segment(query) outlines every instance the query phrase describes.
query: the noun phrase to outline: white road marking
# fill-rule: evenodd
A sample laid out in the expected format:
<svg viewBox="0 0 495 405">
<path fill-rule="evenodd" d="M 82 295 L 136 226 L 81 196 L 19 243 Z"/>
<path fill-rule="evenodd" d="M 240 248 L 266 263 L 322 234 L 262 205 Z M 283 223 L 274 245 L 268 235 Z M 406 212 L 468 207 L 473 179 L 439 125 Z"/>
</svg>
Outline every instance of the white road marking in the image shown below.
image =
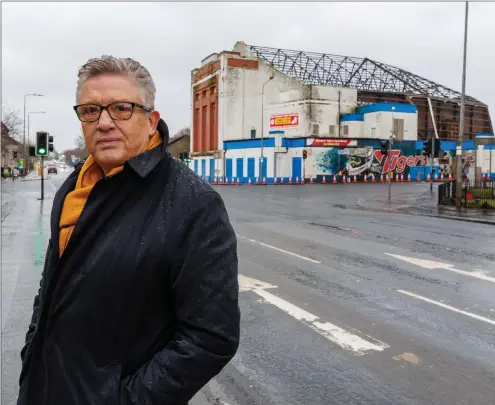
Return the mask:
<svg viewBox="0 0 495 405">
<path fill-rule="evenodd" d="M 488 276 L 483 272 L 479 270 L 472 272 L 456 269 L 455 265 L 446 263 L 404 256 L 389 253 L 385 253 L 385 254 L 393 257 L 424 268 L 429 269 L 442 269 L 457 273 L 463 275 L 494 283 L 495 283 L 495 278 Z"/>
<path fill-rule="evenodd" d="M 428 298 L 422 296 L 408 291 L 402 290 L 396 290 L 401 293 L 412 297 L 450 310 L 473 318 L 490 324 L 495 325 L 495 320 L 478 315 L 462 310 L 456 308 Z"/>
<path fill-rule="evenodd" d="M 345 330 L 340 327 L 329 322 L 318 322 L 319 317 L 306 311 L 275 295 L 267 291 L 268 288 L 277 288 L 276 286 L 245 276 L 239 274 L 239 281 L 240 291 L 252 291 L 261 297 L 267 302 L 277 307 L 299 321 L 329 340 L 346 350 L 350 350 L 356 354 L 362 355 L 371 350 L 382 351 L 390 346 L 369 336 L 374 342 L 370 342 Z"/>
<path fill-rule="evenodd" d="M 304 256 L 299 255 L 295 253 L 278 248 L 274 246 L 263 243 L 250 238 L 245 237 L 237 235 L 239 239 L 240 238 L 265 247 L 270 248 L 277 251 L 290 255 L 291 255 L 300 259 L 308 261 L 317 264 L 321 264 L 321 262 Z"/>
</svg>

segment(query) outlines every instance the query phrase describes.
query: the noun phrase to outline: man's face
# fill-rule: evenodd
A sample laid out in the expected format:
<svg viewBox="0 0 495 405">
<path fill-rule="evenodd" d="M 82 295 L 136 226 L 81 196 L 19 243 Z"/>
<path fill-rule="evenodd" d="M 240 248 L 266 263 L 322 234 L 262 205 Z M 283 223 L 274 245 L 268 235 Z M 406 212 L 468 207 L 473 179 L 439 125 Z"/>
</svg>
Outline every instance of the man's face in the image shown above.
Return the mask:
<svg viewBox="0 0 495 405">
<path fill-rule="evenodd" d="M 155 132 L 160 116 L 157 110 L 148 115 L 142 108 L 135 107 L 131 118 L 124 120 L 113 120 L 109 115 L 107 110 L 103 110 L 98 121 L 94 122 L 82 122 L 82 127 L 87 148 L 89 152 L 106 173 L 145 151 L 150 138 Z M 134 102 L 144 104 L 134 78 L 128 76 L 115 74 L 101 74 L 86 81 L 81 89 L 78 104 L 96 104 L 105 106 L 115 102 Z"/>
</svg>

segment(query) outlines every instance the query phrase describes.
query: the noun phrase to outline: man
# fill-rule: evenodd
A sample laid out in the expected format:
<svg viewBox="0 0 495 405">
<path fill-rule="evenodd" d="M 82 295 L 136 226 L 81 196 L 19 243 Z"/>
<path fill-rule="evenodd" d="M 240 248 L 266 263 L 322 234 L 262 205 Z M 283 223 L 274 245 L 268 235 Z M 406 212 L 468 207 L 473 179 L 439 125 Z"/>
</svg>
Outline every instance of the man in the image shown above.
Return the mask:
<svg viewBox="0 0 495 405">
<path fill-rule="evenodd" d="M 155 87 L 149 72 L 134 60 L 105 56 L 100 59 L 91 59 L 80 69 L 75 110 L 80 121 L 90 156 L 67 179 L 55 195 L 51 217 L 51 235 L 39 291 L 34 301 L 34 310 L 23 350 L 18 405 L 184 405 L 229 362 L 238 348 L 240 315 L 238 306 L 237 241 L 221 198 L 210 186 L 167 152 L 168 128 L 154 107 Z"/>
</svg>

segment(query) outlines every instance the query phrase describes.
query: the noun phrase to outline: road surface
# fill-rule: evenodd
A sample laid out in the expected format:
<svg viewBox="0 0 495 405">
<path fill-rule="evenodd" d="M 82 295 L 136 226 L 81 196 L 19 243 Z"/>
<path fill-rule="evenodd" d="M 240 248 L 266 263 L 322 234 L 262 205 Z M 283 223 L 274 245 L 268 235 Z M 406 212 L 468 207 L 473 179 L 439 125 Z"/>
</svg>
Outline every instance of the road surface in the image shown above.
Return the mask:
<svg viewBox="0 0 495 405">
<path fill-rule="evenodd" d="M 339 404 L 416 405 L 423 404 L 461 405 L 495 404 L 495 226 L 434 218 L 360 210 L 355 203 L 360 199 L 387 193 L 387 186 L 379 184 L 345 185 L 263 186 L 215 186 L 223 197 L 238 237 L 240 274 L 241 346 L 233 361 L 191 401 L 191 405 L 328 405 Z M 13 404 L 19 368 L 18 354 L 31 313 L 32 298 L 37 288 L 44 250 L 48 237 L 48 218 L 52 195 L 66 174 L 60 174 L 47 181 L 47 197 L 42 208 L 37 200 L 39 182 L 5 183 L 2 205 L 3 262 L 2 307 L 3 346 L 2 391 L 5 404 Z M 429 185 L 393 184 L 393 193 L 415 193 L 423 199 Z"/>
</svg>

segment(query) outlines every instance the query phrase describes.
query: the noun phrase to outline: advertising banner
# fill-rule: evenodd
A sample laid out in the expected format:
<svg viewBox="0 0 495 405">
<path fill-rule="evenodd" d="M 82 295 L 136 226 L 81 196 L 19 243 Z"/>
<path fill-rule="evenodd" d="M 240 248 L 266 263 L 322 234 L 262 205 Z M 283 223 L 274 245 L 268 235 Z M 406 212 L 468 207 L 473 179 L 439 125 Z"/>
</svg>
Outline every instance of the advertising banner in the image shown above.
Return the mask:
<svg viewBox="0 0 495 405">
<path fill-rule="evenodd" d="M 287 128 L 299 128 L 299 113 L 294 113 L 290 114 L 270 115 L 270 129 Z"/>
<path fill-rule="evenodd" d="M 308 140 L 307 146 L 319 147 L 317 146 L 324 147 L 324 146 L 331 147 L 340 147 L 357 146 L 357 141 L 351 139 L 329 138 L 313 138 Z"/>
</svg>

